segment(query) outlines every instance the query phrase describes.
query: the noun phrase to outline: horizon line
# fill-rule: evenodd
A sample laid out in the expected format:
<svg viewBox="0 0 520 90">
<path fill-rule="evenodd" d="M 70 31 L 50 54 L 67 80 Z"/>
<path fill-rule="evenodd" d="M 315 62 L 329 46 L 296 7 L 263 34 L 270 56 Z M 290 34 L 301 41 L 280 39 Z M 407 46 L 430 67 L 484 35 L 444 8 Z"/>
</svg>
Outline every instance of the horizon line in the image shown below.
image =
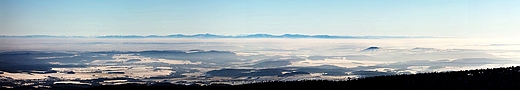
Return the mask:
<svg viewBox="0 0 520 90">
<path fill-rule="evenodd" d="M 14 35 L 0 34 L 0 36 L 86 36 L 84 37 L 93 36 L 161 36 L 180 35 L 187 35 L 185 36 L 194 35 L 209 35 L 228 36 L 242 36 L 253 35 L 257 35 L 261 34 L 266 35 L 280 36 L 285 35 L 298 35 L 315 36 L 319 36 L 323 35 L 332 36 L 370 36 L 382 36 L 387 37 L 385 36 L 392 37 L 454 37 L 452 36 L 415 36 L 397 35 L 341 35 L 323 34 L 310 34 L 292 33 L 277 34 L 263 33 L 259 33 L 241 34 L 224 34 L 206 33 L 187 34 L 179 33 L 175 33 L 171 34 L 161 34 L 163 35 L 157 34 L 148 34 L 144 35 L 136 34 L 114 34 L 96 35 L 61 35 L 43 34 L 24 34 Z"/>
<path fill-rule="evenodd" d="M 308 34 L 299 34 L 295 33 L 275 34 L 259 33 L 249 34 L 245 34 L 225 35 L 221 34 L 205 33 L 200 33 L 198 34 L 176 34 L 160 35 L 152 34 L 146 35 L 124 34 L 116 35 L 118 34 L 104 35 L 51 35 L 41 34 L 19 35 L 0 35 L 0 37 L 5 38 L 41 38 L 45 37 L 50 38 L 448 38 L 450 37 L 434 36 L 389 36 L 391 35 L 385 36 L 374 36 L 376 35 L 368 36 L 369 35 L 363 36 L 343 35 L 339 35 L 317 34 L 312 35 Z"/>
</svg>

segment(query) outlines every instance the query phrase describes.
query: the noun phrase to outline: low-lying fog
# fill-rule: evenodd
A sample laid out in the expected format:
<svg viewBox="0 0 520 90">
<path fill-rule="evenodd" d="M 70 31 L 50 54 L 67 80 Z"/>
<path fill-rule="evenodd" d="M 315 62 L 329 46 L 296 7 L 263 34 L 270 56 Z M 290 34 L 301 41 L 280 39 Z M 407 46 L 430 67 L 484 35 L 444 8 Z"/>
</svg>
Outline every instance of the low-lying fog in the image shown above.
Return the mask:
<svg viewBox="0 0 520 90">
<path fill-rule="evenodd" d="M 295 78 L 338 78 L 417 73 L 421 72 L 444 71 L 515 66 L 520 64 L 520 42 L 514 42 L 515 39 L 507 38 L 399 38 L 377 39 L 321 39 L 299 38 L 293 39 L 269 38 L 245 38 L 231 39 L 227 38 L 211 39 L 183 38 L 117 38 L 113 39 L 107 38 L 0 38 L 0 71 L 7 71 L 0 75 L 20 79 L 44 78 L 47 76 L 73 78 L 126 77 L 144 79 L 158 79 L 156 78 L 175 80 L 204 79 L 206 80 L 228 78 L 262 78 L 266 79 Z M 59 73 L 31 74 L 20 72 L 49 71 L 50 69 Z M 66 72 L 76 72 L 71 74 Z"/>
</svg>

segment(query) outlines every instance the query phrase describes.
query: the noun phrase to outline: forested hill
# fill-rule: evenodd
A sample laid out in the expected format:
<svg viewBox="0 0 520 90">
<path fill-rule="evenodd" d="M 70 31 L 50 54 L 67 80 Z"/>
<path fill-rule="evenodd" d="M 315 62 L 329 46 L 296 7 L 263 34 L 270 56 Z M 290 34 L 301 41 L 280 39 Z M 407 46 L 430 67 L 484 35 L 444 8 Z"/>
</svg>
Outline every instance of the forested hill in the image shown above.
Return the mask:
<svg viewBox="0 0 520 90">
<path fill-rule="evenodd" d="M 137 85 L 104 86 L 89 88 L 93 90 L 102 89 L 117 89 L 121 90 L 128 89 L 141 89 L 154 90 L 158 89 L 173 90 L 185 89 L 190 90 L 204 89 L 219 90 L 231 89 L 244 90 L 301 90 L 324 90 L 329 89 L 334 90 L 338 89 L 343 90 L 360 90 L 358 89 L 366 90 L 397 90 L 410 89 L 419 90 L 430 89 L 441 90 L 452 89 L 489 90 L 512 89 L 520 89 L 520 65 L 515 67 L 508 67 L 488 69 L 471 70 L 447 72 L 436 72 L 407 75 L 401 75 L 379 76 L 347 81 L 303 81 L 281 82 L 275 82 L 259 83 L 233 86 L 227 85 L 196 86 L 185 86 L 166 84 L 159 84 L 151 86 Z"/>
</svg>

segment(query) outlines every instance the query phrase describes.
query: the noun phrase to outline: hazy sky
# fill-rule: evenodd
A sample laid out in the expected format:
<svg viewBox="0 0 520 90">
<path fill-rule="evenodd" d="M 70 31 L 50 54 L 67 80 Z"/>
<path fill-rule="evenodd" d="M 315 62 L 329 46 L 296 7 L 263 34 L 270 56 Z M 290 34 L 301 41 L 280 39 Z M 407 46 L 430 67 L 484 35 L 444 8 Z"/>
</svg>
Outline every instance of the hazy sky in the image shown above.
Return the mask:
<svg viewBox="0 0 520 90">
<path fill-rule="evenodd" d="M 387 36 L 508 36 L 520 35 L 520 0 L 0 0 L 0 35 L 22 35 L 35 34 L 58 35 L 112 35 L 117 34 L 130 35 L 156 35 L 209 33 L 229 35 L 258 33 L 279 34 L 289 33 L 308 34 L 352 35 L 359 36 L 369 35 L 374 36 L 382 35 Z"/>
</svg>

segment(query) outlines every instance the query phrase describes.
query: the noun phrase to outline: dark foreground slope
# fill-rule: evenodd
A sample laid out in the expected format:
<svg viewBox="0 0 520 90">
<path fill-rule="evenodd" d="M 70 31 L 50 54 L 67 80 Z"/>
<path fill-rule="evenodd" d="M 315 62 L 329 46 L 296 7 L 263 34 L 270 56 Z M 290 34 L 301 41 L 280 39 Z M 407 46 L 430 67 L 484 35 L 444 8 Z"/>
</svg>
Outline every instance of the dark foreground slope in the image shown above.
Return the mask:
<svg viewBox="0 0 520 90">
<path fill-rule="evenodd" d="M 149 90 L 162 89 L 172 90 L 187 89 L 191 90 L 194 89 L 213 89 L 211 90 L 228 89 L 253 90 L 260 90 L 287 89 L 291 90 L 302 89 L 315 89 L 337 89 L 350 90 L 355 89 L 372 90 L 376 89 L 380 90 L 382 89 L 387 90 L 418 89 L 434 89 L 438 90 L 449 89 L 469 89 L 473 90 L 478 89 L 492 90 L 503 89 L 520 89 L 520 66 L 509 67 L 489 69 L 471 70 L 448 72 L 437 72 L 408 75 L 400 75 L 382 76 L 372 77 L 348 81 L 304 81 L 282 82 L 272 82 L 251 84 L 231 86 L 227 85 L 197 86 L 185 86 L 164 84 L 152 86 L 136 85 L 105 86 L 87 88 L 92 90 L 101 89 L 145 89 Z"/>
</svg>

